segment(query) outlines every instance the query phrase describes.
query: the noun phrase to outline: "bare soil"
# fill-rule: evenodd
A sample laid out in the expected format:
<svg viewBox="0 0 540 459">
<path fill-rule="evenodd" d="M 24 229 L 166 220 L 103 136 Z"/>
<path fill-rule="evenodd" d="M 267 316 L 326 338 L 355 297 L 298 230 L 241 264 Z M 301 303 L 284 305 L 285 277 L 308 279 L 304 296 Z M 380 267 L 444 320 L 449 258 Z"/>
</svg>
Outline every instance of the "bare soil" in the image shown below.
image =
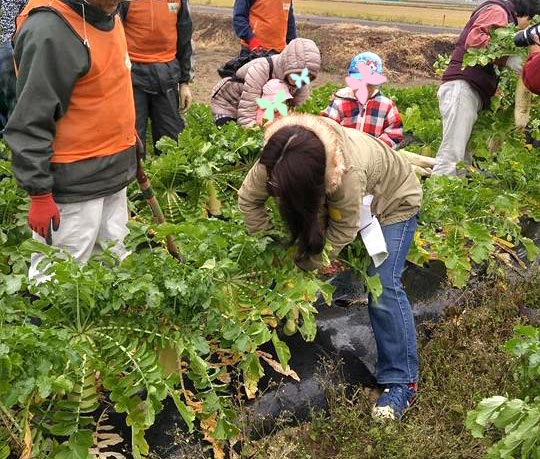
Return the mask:
<svg viewBox="0 0 540 459">
<path fill-rule="evenodd" d="M 400 86 L 410 86 L 438 81 L 432 67 L 438 55 L 451 52 L 456 39 L 456 35 L 432 35 L 401 31 L 390 27 L 367 27 L 351 24 L 318 25 L 307 23 L 298 23 L 298 35 L 315 41 L 321 50 L 322 62 L 322 71 L 314 83 L 315 87 L 331 82 L 343 85 L 350 59 L 357 53 L 363 51 L 371 51 L 380 55 L 385 65 L 385 72 L 390 84 Z M 193 87 L 195 101 L 208 103 L 211 89 L 219 79 L 216 69 L 239 52 L 239 44 L 232 29 L 231 19 L 216 15 L 193 13 L 194 26 L 195 68 L 195 79 Z"/>
</svg>

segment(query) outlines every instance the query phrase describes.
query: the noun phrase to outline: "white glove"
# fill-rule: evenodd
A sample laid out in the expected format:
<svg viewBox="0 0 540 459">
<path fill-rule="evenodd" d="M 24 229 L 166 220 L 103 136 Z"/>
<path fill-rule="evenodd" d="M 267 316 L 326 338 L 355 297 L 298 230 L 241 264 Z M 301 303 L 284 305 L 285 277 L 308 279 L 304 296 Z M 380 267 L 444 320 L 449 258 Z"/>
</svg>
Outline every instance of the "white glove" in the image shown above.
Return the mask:
<svg viewBox="0 0 540 459">
<path fill-rule="evenodd" d="M 186 83 L 181 83 L 179 89 L 179 101 L 180 111 L 183 112 L 187 111 L 190 107 L 192 103 L 192 96 L 191 91 L 188 84 Z"/>
<path fill-rule="evenodd" d="M 514 55 L 510 56 L 509 56 L 506 63 L 506 67 L 507 67 L 519 75 L 522 71 L 523 67 L 523 60 L 520 56 Z"/>
</svg>

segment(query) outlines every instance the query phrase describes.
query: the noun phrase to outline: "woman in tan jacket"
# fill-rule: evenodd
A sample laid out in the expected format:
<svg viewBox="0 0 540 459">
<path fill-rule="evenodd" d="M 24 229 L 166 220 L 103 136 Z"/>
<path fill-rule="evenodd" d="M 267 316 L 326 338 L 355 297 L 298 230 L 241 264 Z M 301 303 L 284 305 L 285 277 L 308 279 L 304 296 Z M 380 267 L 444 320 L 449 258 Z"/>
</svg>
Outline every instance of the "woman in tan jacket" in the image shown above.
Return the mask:
<svg viewBox="0 0 540 459">
<path fill-rule="evenodd" d="M 304 68 L 308 69 L 309 78 L 312 82 L 317 76 L 320 69 L 320 53 L 315 43 L 308 39 L 299 38 L 291 41 L 285 48 L 282 53 L 267 58 L 261 57 L 247 63 L 238 70 L 235 76 L 222 79 L 212 90 L 211 107 L 215 122 L 218 126 L 230 121 L 235 121 L 243 127 L 251 127 L 256 125 L 257 109 L 257 99 L 262 97 L 265 84 L 272 79 L 278 79 L 286 83 L 292 96 L 291 103 L 293 107 L 300 105 L 309 97 L 310 85 L 303 84 L 300 89 L 296 85 L 290 74 L 301 74 Z"/>
<path fill-rule="evenodd" d="M 374 230 L 375 237 L 380 224 L 379 234 L 386 252 L 383 257 L 375 257 L 370 269 L 370 275 L 379 274 L 384 292 L 376 301 L 369 299 L 369 313 L 378 348 L 377 381 L 385 387 L 373 410 L 374 417 L 397 419 L 401 418 L 415 394 L 418 375 L 418 363 L 414 320 L 410 304 L 402 287 L 401 278 L 407 254 L 415 233 L 422 194 L 421 186 L 408 160 L 381 142 L 359 131 L 343 127 L 331 120 L 310 115 L 292 115 L 276 121 L 267 128 L 265 145 L 259 160 L 247 175 L 239 192 L 239 205 L 250 233 L 254 233 L 272 228 L 264 203 L 271 196 L 278 198 L 280 212 L 298 246 L 295 260 L 300 268 L 311 270 L 321 266 L 321 255 L 327 242 L 332 246 L 331 257 L 335 258 L 343 248 L 354 240 L 363 225 Z M 366 208 L 365 196 L 374 199 L 361 216 L 362 207 Z M 371 210 L 377 218 L 371 219 Z"/>
</svg>

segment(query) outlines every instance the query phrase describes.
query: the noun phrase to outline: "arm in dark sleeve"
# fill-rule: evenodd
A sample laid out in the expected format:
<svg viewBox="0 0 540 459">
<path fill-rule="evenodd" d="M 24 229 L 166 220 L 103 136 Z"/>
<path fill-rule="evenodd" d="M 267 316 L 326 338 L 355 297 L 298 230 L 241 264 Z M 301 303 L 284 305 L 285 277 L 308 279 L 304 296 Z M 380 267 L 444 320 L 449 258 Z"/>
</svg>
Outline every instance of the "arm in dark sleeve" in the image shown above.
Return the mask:
<svg viewBox="0 0 540 459">
<path fill-rule="evenodd" d="M 129 8 L 129 2 L 127 1 L 123 1 L 118 5 L 117 10 L 117 11 L 122 22 L 124 23 L 126 19 Z"/>
<path fill-rule="evenodd" d="M 192 81 L 193 77 L 192 52 L 192 37 L 193 27 L 188 0 L 181 0 L 180 8 L 178 13 L 177 28 L 177 52 L 176 56 L 179 63 L 181 75 L 180 78 L 179 83 L 186 83 Z"/>
<path fill-rule="evenodd" d="M 291 2 L 288 19 L 288 27 L 287 31 L 286 42 L 288 43 L 292 40 L 297 38 L 296 25 L 294 12 L 293 3 Z"/>
<path fill-rule="evenodd" d="M 237 37 L 244 40 L 249 41 L 254 35 L 249 24 L 249 11 L 255 0 L 235 0 L 233 11 L 233 26 L 235 33 Z"/>
<path fill-rule="evenodd" d="M 17 83 L 17 103 L 6 127 L 4 137 L 12 152 L 12 167 L 16 178 L 20 186 L 31 195 L 50 193 L 53 186 L 53 177 L 50 170 L 50 159 L 53 153 L 52 145 L 56 132 L 56 123 L 66 112 L 75 82 L 89 70 L 89 59 L 87 50 L 79 39 L 60 17 L 49 11 L 39 11 L 29 17 L 16 37 L 14 55 L 19 72 Z"/>
</svg>

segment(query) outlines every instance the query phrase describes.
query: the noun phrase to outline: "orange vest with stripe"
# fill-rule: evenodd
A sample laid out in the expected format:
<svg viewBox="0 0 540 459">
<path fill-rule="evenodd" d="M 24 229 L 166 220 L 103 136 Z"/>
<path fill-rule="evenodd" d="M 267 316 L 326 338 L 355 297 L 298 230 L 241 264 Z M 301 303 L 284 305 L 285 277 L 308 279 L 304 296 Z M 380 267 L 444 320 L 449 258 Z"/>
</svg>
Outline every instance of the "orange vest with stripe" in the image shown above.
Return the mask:
<svg viewBox="0 0 540 459">
<path fill-rule="evenodd" d="M 249 10 L 249 21 L 250 27 L 255 36 L 262 42 L 264 50 L 275 50 L 280 52 L 286 47 L 286 41 L 288 25 L 289 11 L 293 0 L 256 0 Z"/>
<path fill-rule="evenodd" d="M 120 20 L 116 16 L 114 28 L 110 31 L 102 31 L 83 21 L 82 17 L 70 7 L 59 0 L 30 0 L 17 19 L 17 30 L 21 28 L 31 11 L 37 8 L 53 10 L 62 17 L 86 45 L 90 56 L 90 67 L 88 72 L 76 81 L 65 113 L 56 124 L 56 132 L 52 147 L 54 152 L 50 162 L 56 163 L 69 163 L 92 158 L 109 156 L 126 150 L 135 145 L 135 116 L 134 101 L 130 73 L 130 65 L 124 33 Z"/>
<path fill-rule="evenodd" d="M 177 17 L 180 7 L 180 1 L 166 0 L 137 0 L 129 3 L 129 7 L 124 24 L 129 54 L 131 61 L 141 63 L 165 63 L 174 60 L 177 52 Z"/>
</svg>

